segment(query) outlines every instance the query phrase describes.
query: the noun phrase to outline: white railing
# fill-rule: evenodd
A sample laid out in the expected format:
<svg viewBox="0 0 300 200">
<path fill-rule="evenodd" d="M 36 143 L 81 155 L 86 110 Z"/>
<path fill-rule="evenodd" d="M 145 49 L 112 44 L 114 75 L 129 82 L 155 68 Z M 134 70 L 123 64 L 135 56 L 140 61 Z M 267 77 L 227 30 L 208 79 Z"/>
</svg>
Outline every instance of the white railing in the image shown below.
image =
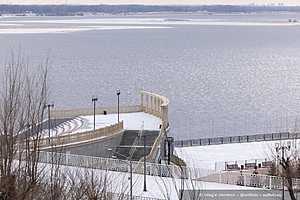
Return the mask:
<svg viewBox="0 0 300 200">
<path fill-rule="evenodd" d="M 130 195 L 126 194 L 112 193 L 110 193 L 106 196 L 110 197 L 107 199 L 116 200 L 121 200 L 119 199 L 126 200 L 131 200 L 131 199 Z M 161 199 L 149 197 L 135 196 L 134 195 L 132 200 L 163 200 L 165 199 Z"/>
<path fill-rule="evenodd" d="M 211 182 L 226 184 L 236 185 L 269 189 L 282 189 L 282 177 L 259 174 L 252 174 L 245 171 L 221 171 L 217 172 L 213 170 L 202 169 L 187 167 L 181 167 L 173 165 L 165 165 L 146 162 L 146 174 L 151 176 L 168 177 L 180 179 L 182 178 L 200 181 Z M 107 158 L 85 156 L 60 153 L 40 152 L 39 157 L 39 163 L 51 163 L 69 166 L 104 170 L 130 173 L 130 165 L 123 160 Z M 136 174 L 144 174 L 143 162 L 132 161 L 132 172 Z M 300 179 L 293 179 L 293 186 L 294 190 L 300 190 Z"/>
<path fill-rule="evenodd" d="M 202 167 L 216 171 L 232 171 L 241 170 L 241 169 L 243 165 L 243 169 L 248 170 L 254 169 L 256 165 L 259 169 L 266 169 L 270 167 L 273 162 L 269 159 L 250 159 L 248 160 L 239 160 L 231 161 L 233 160 L 227 161 L 207 161 L 205 160 L 201 161 L 197 161 L 197 166 L 201 168 Z"/>
<path fill-rule="evenodd" d="M 60 153 L 44 152 L 40 152 L 39 157 L 39 162 L 44 163 L 51 163 L 69 166 L 88 168 L 121 172 L 129 172 L 129 165 L 123 160 L 109 158 L 95 157 L 79 155 Z M 146 162 L 146 173 L 147 175 L 163 177 L 184 178 L 198 179 L 209 175 L 217 173 L 216 171 L 207 169 L 202 169 L 186 167 L 180 167 L 173 165 L 166 165 L 154 163 Z M 133 169 L 133 173 L 140 174 L 144 174 L 144 167 L 143 162 L 132 161 Z"/>
<path fill-rule="evenodd" d="M 261 174 L 250 174 L 252 173 L 234 171 L 228 172 L 220 172 L 216 174 L 207 176 L 207 177 L 200 178 L 200 180 L 209 182 L 213 182 L 225 184 L 238 185 L 242 186 L 253 187 L 269 189 L 282 189 L 282 177 L 265 175 Z M 293 188 L 297 190 L 300 189 L 300 179 L 293 179 Z"/>
</svg>

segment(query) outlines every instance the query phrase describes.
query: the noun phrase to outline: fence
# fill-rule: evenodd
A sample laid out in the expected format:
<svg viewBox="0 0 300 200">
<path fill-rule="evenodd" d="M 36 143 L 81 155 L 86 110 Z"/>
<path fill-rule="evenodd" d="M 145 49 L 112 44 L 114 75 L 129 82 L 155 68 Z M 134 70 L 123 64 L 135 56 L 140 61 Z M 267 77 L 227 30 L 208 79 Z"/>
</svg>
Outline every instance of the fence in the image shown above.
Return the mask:
<svg viewBox="0 0 300 200">
<path fill-rule="evenodd" d="M 239 172 L 240 171 L 234 171 L 230 172 L 220 172 L 220 173 L 201 178 L 199 180 L 210 182 L 215 182 L 225 184 L 238 185 L 242 186 L 253 187 L 269 189 L 282 189 L 282 177 L 265 175 L 257 174 L 244 173 L 243 171 Z M 293 179 L 293 186 L 294 190 L 299 190 L 300 188 L 300 179 Z"/>
<path fill-rule="evenodd" d="M 257 159 L 239 160 L 235 161 L 217 162 L 218 163 L 223 163 L 223 168 L 219 171 L 224 170 L 229 170 L 227 171 L 234 170 L 239 170 L 243 167 L 245 170 L 254 169 L 256 166 L 258 169 L 265 168 L 269 168 L 272 166 L 273 162 L 273 161 L 270 160 L 266 158 L 267 159 Z M 219 164 L 218 166 L 220 166 Z"/>
<path fill-rule="evenodd" d="M 219 137 L 215 138 L 207 138 L 199 139 L 183 140 L 175 141 L 175 147 L 187 147 L 196 146 L 217 145 L 221 144 L 242 143 L 252 142 L 271 141 L 279 140 L 294 139 L 300 139 L 300 133 L 280 132 L 281 133 L 261 134 L 252 135 L 238 136 Z"/>
<path fill-rule="evenodd" d="M 44 163 L 51 163 L 70 166 L 88 168 L 121 172 L 130 172 L 129 165 L 129 161 L 125 160 L 97 157 L 86 156 L 70 154 L 49 152 L 43 152 L 45 151 L 39 153 L 39 162 Z M 146 162 L 146 174 L 152 176 L 166 177 L 181 178 L 187 178 L 196 179 L 216 173 L 216 171 L 207 169 L 192 168 L 188 167 L 181 167 L 173 165 L 166 165 Z M 133 173 L 138 174 L 144 174 L 144 167 L 143 162 L 132 161 L 132 165 Z"/>
<path fill-rule="evenodd" d="M 149 197 L 135 196 L 131 197 L 133 198 L 131 199 L 130 195 L 126 194 L 110 193 L 106 196 L 108 196 L 108 199 L 115 200 L 121 200 L 119 199 L 126 200 L 164 200 L 162 199 L 155 198 Z"/>
<path fill-rule="evenodd" d="M 236 185 L 269 189 L 282 189 L 282 179 L 281 177 L 258 174 L 251 174 L 244 171 L 219 171 L 187 167 L 181 167 L 173 165 L 165 165 L 146 162 L 146 174 L 150 176 L 168 177 L 182 179 L 180 178 L 198 181 L 214 182 L 218 183 Z M 116 159 L 86 156 L 67 154 L 62 153 L 40 152 L 39 159 L 39 163 L 51 163 L 69 166 L 87 168 L 130 173 L 129 161 Z M 132 161 L 132 169 L 134 174 L 144 174 L 143 162 Z M 300 190 L 300 179 L 293 179 L 293 185 L 295 190 Z"/>
</svg>

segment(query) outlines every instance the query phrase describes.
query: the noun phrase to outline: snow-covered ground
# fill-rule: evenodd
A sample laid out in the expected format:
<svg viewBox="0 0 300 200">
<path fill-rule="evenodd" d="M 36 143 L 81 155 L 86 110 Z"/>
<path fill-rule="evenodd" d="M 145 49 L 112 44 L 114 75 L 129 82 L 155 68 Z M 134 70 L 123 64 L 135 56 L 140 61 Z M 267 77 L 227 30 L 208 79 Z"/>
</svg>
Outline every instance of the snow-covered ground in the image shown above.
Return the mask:
<svg viewBox="0 0 300 200">
<path fill-rule="evenodd" d="M 163 199 L 178 200 L 178 193 L 181 188 L 181 179 L 168 178 L 164 177 L 152 176 L 147 176 L 147 190 L 145 193 L 143 190 L 143 174 L 133 174 L 133 195 L 138 196 L 154 198 Z M 106 176 L 108 182 L 107 186 L 107 190 L 114 193 L 121 193 L 130 194 L 130 188 L 129 173 L 121 172 L 107 171 L 95 169 L 80 168 L 76 167 L 65 166 L 61 166 L 62 171 L 66 174 L 81 174 L 84 178 L 86 172 L 93 173 L 95 177 L 102 177 Z M 184 189 L 187 190 L 237 190 L 256 190 L 259 188 L 255 188 L 233 185 L 223 184 L 208 182 L 198 181 L 194 181 L 186 179 L 184 181 Z M 46 168 L 50 168 L 50 164 L 41 164 L 43 169 L 46 165 L 45 171 L 50 171 Z"/>
<path fill-rule="evenodd" d="M 120 113 L 120 121 L 123 121 L 125 130 L 155 130 L 159 131 L 159 128 L 161 123 L 161 119 L 147 113 L 141 112 L 134 113 Z M 70 121 L 64 123 L 51 131 L 52 136 L 72 134 L 89 131 L 92 131 L 94 127 L 94 115 L 88 116 L 80 116 Z M 103 128 L 112 125 L 116 124 L 118 120 L 118 114 L 109 114 L 107 115 L 96 115 L 95 122 L 96 129 Z M 43 135 L 48 138 L 48 132 L 49 131 L 45 130 Z"/>
<path fill-rule="evenodd" d="M 226 162 L 231 162 L 238 161 L 238 163 L 243 163 L 247 160 L 257 160 L 261 161 L 266 159 L 268 160 L 272 160 L 276 157 L 276 153 L 275 148 L 276 148 L 276 144 L 287 145 L 288 140 L 283 140 L 281 141 L 253 142 L 249 143 L 242 143 L 228 144 L 218 145 L 198 146 L 178 148 L 175 148 L 175 153 L 186 162 L 189 167 L 214 169 L 216 168 L 216 165 L 220 167 L 224 167 Z M 290 140 L 293 149 L 297 149 L 297 146 L 300 146 L 299 141 Z"/>
<path fill-rule="evenodd" d="M 144 130 L 159 130 L 159 127 L 161 123 L 161 119 L 147 113 L 141 112 L 137 112 L 135 113 L 120 113 L 120 121 L 124 121 L 124 129 L 129 130 L 139 130 L 143 127 Z M 107 126 L 112 125 L 117 123 L 118 115 L 116 114 L 109 114 L 107 115 L 96 115 L 96 128 L 102 128 Z M 80 116 L 84 119 L 88 120 L 88 129 L 92 130 L 93 126 L 93 116 Z"/>
</svg>

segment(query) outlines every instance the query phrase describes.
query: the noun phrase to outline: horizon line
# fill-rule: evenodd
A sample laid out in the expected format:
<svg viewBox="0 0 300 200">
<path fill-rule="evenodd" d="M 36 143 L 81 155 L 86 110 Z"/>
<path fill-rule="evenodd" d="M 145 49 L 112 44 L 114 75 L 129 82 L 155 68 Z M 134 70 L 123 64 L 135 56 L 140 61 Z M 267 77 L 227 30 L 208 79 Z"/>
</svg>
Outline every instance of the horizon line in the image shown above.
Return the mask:
<svg viewBox="0 0 300 200">
<path fill-rule="evenodd" d="M 60 5 L 69 6 L 67 5 L 74 6 L 98 6 L 102 5 L 115 6 L 176 6 L 181 7 L 188 6 L 192 7 L 207 6 L 240 6 L 245 7 L 243 6 L 264 7 L 299 7 L 300 5 L 295 5 L 285 4 L 281 5 L 277 3 L 278 4 L 254 4 L 250 3 L 246 4 L 112 4 L 102 3 L 98 4 L 92 3 L 88 4 L 78 3 L 34 3 L 24 3 L 26 4 L 20 3 L 0 3 L 0 6 L 7 5 L 12 5 L 31 6 L 38 6 L 42 5 L 47 6 L 55 6 Z"/>
</svg>

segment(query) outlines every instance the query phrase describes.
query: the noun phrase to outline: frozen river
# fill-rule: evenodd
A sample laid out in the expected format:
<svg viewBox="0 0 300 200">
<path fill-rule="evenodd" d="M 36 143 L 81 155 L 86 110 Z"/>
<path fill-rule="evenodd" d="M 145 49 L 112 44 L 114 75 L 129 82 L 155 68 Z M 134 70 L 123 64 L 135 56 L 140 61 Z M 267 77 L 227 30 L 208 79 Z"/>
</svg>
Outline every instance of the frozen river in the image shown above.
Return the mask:
<svg viewBox="0 0 300 200">
<path fill-rule="evenodd" d="M 170 108 L 171 133 L 177 138 L 183 139 L 227 135 L 251 134 L 262 132 L 280 131 L 289 128 L 295 130 L 300 125 L 295 118 L 299 111 L 300 83 L 300 23 L 288 23 L 288 19 L 300 19 L 300 15 L 292 14 L 213 15 L 187 14 L 176 14 L 162 15 L 127 16 L 79 17 L 0 17 L 0 58 L 4 64 L 11 50 L 20 48 L 32 63 L 38 63 L 47 56 L 51 59 L 50 78 L 51 99 L 59 108 L 84 107 L 92 106 L 91 96 L 97 95 L 99 99 L 98 104 L 104 106 L 116 105 L 117 99 L 114 91 L 119 87 L 121 91 L 121 104 L 125 105 L 138 103 L 139 99 L 137 93 L 142 89 L 162 94 L 168 97 L 171 103 Z"/>
</svg>

